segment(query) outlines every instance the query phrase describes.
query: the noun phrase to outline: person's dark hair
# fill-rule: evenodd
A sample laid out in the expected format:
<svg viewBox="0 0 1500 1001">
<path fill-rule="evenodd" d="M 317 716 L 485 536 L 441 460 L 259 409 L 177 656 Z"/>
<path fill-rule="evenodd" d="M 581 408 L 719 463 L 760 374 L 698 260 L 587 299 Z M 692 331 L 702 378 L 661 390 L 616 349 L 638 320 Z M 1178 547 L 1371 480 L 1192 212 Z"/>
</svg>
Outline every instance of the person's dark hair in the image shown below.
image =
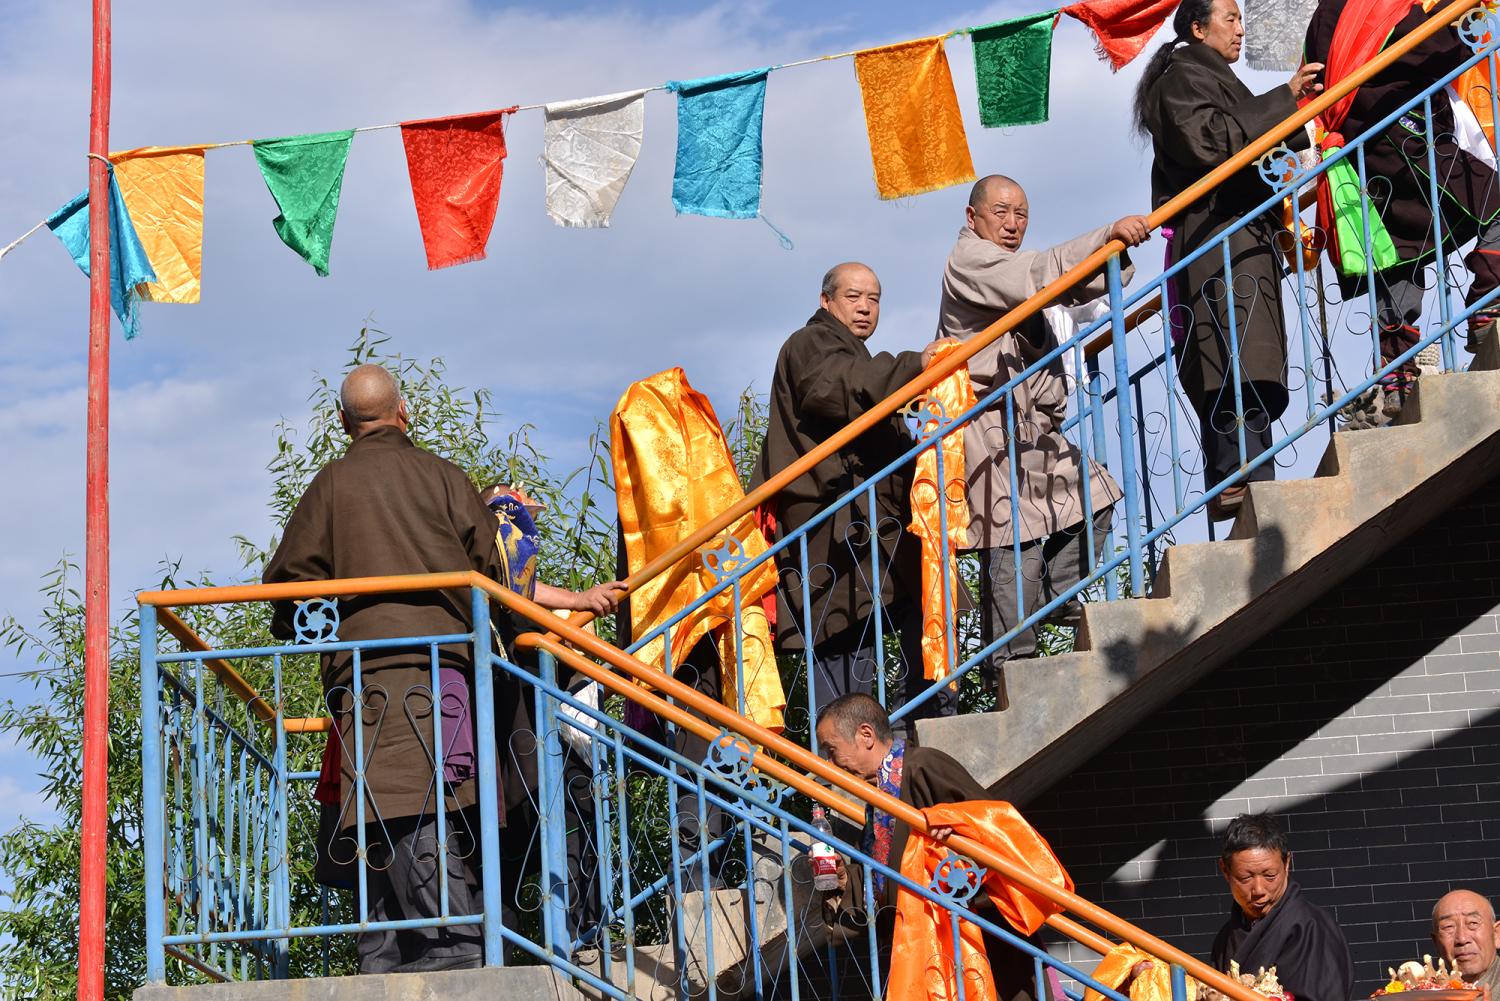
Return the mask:
<svg viewBox="0 0 1500 1001">
<path fill-rule="evenodd" d="M 1211 15 L 1212 0 L 1183 0 L 1176 10 L 1172 23 L 1175 37 L 1158 48 L 1146 65 L 1135 92 L 1133 104 L 1133 126 L 1138 135 L 1144 138 L 1149 136 L 1146 120 L 1150 90 L 1165 72 L 1174 49 L 1180 44 L 1191 44 L 1195 42 L 1191 29 L 1194 24 L 1206 25 Z"/>
<path fill-rule="evenodd" d="M 1288 856 L 1289 850 L 1287 838 L 1277 820 L 1269 813 L 1237 815 L 1228 825 L 1220 858 L 1226 866 L 1234 855 L 1242 851 L 1265 849 L 1276 851 L 1284 861 Z"/>
<path fill-rule="evenodd" d="M 883 741 L 893 739 L 893 734 L 888 714 L 875 699 L 866 694 L 856 692 L 841 696 L 827 703 L 818 713 L 815 727 L 820 726 L 826 721 L 833 724 L 841 736 L 850 739 L 861 724 L 870 724 L 877 738 Z"/>
</svg>

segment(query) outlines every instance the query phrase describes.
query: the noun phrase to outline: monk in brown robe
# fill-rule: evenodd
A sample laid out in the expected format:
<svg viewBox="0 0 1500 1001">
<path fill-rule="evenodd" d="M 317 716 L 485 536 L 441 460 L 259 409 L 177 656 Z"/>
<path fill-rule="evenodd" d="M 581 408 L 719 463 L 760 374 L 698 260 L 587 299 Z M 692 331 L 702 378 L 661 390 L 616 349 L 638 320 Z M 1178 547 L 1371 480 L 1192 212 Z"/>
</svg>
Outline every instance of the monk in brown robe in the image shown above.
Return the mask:
<svg viewBox="0 0 1500 1001">
<path fill-rule="evenodd" d="M 876 691 L 876 674 L 886 666 L 876 661 L 875 605 L 885 608 L 881 630 L 900 632 L 900 652 L 884 648 L 885 664 L 900 656 L 908 700 L 925 687 L 920 649 L 921 616 L 914 597 L 921 593 L 920 548 L 910 531 L 910 463 L 875 484 L 873 509 L 866 491 L 807 534 L 805 575 L 800 543 L 794 542 L 777 554 L 778 586 L 777 647 L 785 652 L 808 652 L 811 711 L 848 691 Z M 818 310 L 780 349 L 771 385 L 768 428 L 753 482 L 765 482 L 922 372 L 934 349 L 872 354 L 866 344 L 879 323 L 881 286 L 871 268 L 852 262 L 835 266 L 824 277 Z M 772 506 L 780 536 L 793 532 L 909 450 L 915 442 L 901 418 L 892 415 L 782 489 Z M 941 695 L 925 702 L 918 715 L 951 714 L 957 697 L 944 685 Z"/>
<path fill-rule="evenodd" d="M 1165 317 L 1174 338 L 1179 383 L 1201 419 L 1204 489 L 1211 489 L 1272 447 L 1274 424 L 1287 407 L 1287 348 L 1282 290 L 1284 272 L 1276 239 L 1281 228 L 1279 212 L 1266 212 L 1228 238 L 1232 274 L 1226 279 L 1223 255 L 1217 248 L 1194 261 L 1169 284 Z M 1256 96 L 1234 73 L 1245 32 L 1237 0 L 1184 0 L 1173 16 L 1174 39 L 1161 46 L 1147 64 L 1135 94 L 1135 127 L 1152 141 L 1151 196 L 1157 209 L 1297 110 L 1297 99 L 1323 89 L 1314 80 L 1323 66 L 1311 62 L 1298 70 L 1288 83 Z M 1171 261 L 1178 261 L 1213 240 L 1273 193 L 1252 164 L 1169 221 Z M 1245 481 L 1275 478 L 1275 461 L 1266 461 L 1208 503 L 1209 518 L 1224 520 L 1235 517 L 1246 493 Z M 1300 131 L 1285 140 L 1290 149 L 1306 148 L 1308 137 Z"/>
<path fill-rule="evenodd" d="M 495 521 L 460 468 L 414 445 L 406 434 L 409 416 L 395 379 L 378 365 L 361 365 L 345 377 L 340 394 L 340 421 L 352 440 L 346 453 L 319 471 L 300 500 L 262 577 L 268 583 L 475 570 L 493 578 L 499 574 Z M 370 922 L 437 917 L 440 911 L 436 811 L 446 809 L 448 910 L 456 916 L 480 911 L 477 820 L 467 813 L 477 802 L 476 780 L 452 783 L 434 774 L 434 702 L 429 647 L 368 650 L 361 655 L 360 691 L 354 692 L 352 651 L 324 654 L 321 678 L 342 751 L 340 842 L 353 844 L 359 814 L 353 707 L 361 706 L 368 899 Z M 469 593 L 465 592 L 407 592 L 341 600 L 337 637 L 343 641 L 465 633 L 471 629 Z M 357 936 L 361 973 L 382 973 L 475 967 L 482 961 L 482 941 L 478 926 L 365 932 Z M 283 640 L 295 636 L 296 602 L 276 602 L 271 632 Z M 472 675 L 470 650 L 464 645 L 439 647 L 440 664 Z"/>
<path fill-rule="evenodd" d="M 825 705 L 818 716 L 816 730 L 820 752 L 833 764 L 920 811 L 942 804 L 995 799 L 958 761 L 939 749 L 912 745 L 893 733 L 888 715 L 871 697 L 855 692 Z M 823 906 L 836 940 L 842 939 L 860 961 L 868 962 L 868 917 L 864 913 L 866 897 L 863 882 L 867 875 L 873 882 L 876 936 L 883 964 L 889 965 L 898 885 L 878 872 L 847 868 L 840 858 L 840 889 L 828 893 Z M 986 949 L 999 1001 L 1030 1001 L 1033 995 L 1034 966 L 1030 956 L 991 936 L 986 936 Z M 861 848 L 868 855 L 899 872 L 911 830 L 907 822 L 867 806 Z M 996 923 L 1005 923 L 985 894 L 980 893 L 970 903 L 977 914 Z M 951 835 L 951 829 L 933 828 L 930 836 L 942 843 Z"/>
<path fill-rule="evenodd" d="M 1016 492 L 1012 494 L 1006 398 L 1002 396 L 963 429 L 971 511 L 969 547 L 981 550 L 982 641 L 988 644 L 1087 575 L 1105 552 L 1112 507 L 1123 495 L 1103 466 L 1089 460 L 1088 495 L 1084 496 L 1084 460 L 1080 449 L 1062 433 L 1069 403 L 1062 355 L 1012 389 L 1015 424 Z M 1004 175 L 989 175 L 973 186 L 964 225 L 943 272 L 938 334 L 968 341 L 1114 238 L 1134 247 L 1150 236 L 1144 216 L 1130 216 L 1043 251 L 1021 251 L 1029 220 L 1029 203 L 1021 186 Z M 975 395 L 982 399 L 1059 346 L 1047 317 L 1039 312 L 968 360 Z M 1008 658 L 1032 656 L 1036 649 L 1036 625 L 1021 631 L 989 659 L 983 669 L 986 684 L 997 692 L 997 709 L 1007 708 L 1002 667 Z M 1061 305 L 1082 305 L 1106 293 L 1103 271 L 1058 298 Z M 1079 607 L 1075 600 L 1057 609 L 1053 618 L 1071 623 Z M 1128 282 L 1134 270 L 1127 262 L 1121 279 Z"/>
</svg>

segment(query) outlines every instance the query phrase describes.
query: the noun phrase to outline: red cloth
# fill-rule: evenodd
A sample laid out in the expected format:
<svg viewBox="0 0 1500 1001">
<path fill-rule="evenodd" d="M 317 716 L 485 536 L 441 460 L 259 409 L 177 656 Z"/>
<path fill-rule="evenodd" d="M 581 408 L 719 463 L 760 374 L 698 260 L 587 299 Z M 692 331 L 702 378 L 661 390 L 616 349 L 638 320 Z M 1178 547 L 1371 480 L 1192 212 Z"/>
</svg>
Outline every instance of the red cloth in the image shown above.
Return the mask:
<svg viewBox="0 0 1500 1001">
<path fill-rule="evenodd" d="M 406 122 L 401 126 L 415 206 L 430 270 L 482 259 L 497 209 L 506 152 L 503 121 L 515 108 L 481 114 Z"/>
<path fill-rule="evenodd" d="M 1096 36 L 1096 52 L 1117 71 L 1138 56 L 1161 25 L 1174 11 L 1181 0 L 1085 0 L 1060 9 L 1064 13 L 1086 24 Z"/>
<path fill-rule="evenodd" d="M 1325 90 L 1332 88 L 1382 51 L 1396 26 L 1420 0 L 1348 0 L 1335 27 L 1321 77 Z M 1325 110 L 1318 120 L 1324 133 L 1319 145 L 1324 151 L 1343 148 L 1345 140 L 1340 132 L 1358 93 L 1358 87 Z M 1332 260 L 1338 261 L 1337 232 L 1329 176 L 1326 170 L 1317 180 L 1317 229 L 1328 236 Z M 1314 98 L 1310 96 L 1298 101 L 1303 105 Z"/>
<path fill-rule="evenodd" d="M 319 804 L 338 805 L 341 800 L 341 754 L 339 744 L 339 735 L 337 729 L 330 729 L 325 746 L 318 779 L 315 786 L 314 798 Z"/>
</svg>

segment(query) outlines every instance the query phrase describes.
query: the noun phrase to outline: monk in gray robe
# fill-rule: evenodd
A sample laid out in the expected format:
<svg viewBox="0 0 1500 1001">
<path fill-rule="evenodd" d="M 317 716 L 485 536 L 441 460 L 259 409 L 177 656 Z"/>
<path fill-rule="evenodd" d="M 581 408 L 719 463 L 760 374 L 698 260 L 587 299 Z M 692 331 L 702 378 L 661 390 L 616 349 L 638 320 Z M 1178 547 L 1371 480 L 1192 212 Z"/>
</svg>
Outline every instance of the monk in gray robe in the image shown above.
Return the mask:
<svg viewBox="0 0 1500 1001">
<path fill-rule="evenodd" d="M 849 691 L 876 691 L 876 675 L 899 655 L 908 699 L 925 688 L 920 650 L 921 619 L 915 598 L 922 591 L 918 540 L 909 532 L 911 467 L 907 463 L 807 533 L 805 567 L 800 543 L 795 542 L 776 555 L 780 578 L 776 644 L 781 651 L 809 653 L 808 689 L 813 709 Z M 781 347 L 772 380 L 767 433 L 751 485 L 767 481 L 923 371 L 934 350 L 872 353 L 866 345 L 879 322 L 881 283 L 868 266 L 851 262 L 835 266 L 824 277 L 818 311 Z M 782 489 L 772 506 L 781 537 L 799 528 L 908 451 L 915 442 L 902 419 L 892 415 Z M 945 685 L 941 695 L 928 700 L 917 715 L 953 712 L 957 697 Z M 900 649 L 876 656 L 881 633 L 895 629 L 900 635 Z M 883 611 L 880 631 L 874 627 L 877 603 Z"/>
<path fill-rule="evenodd" d="M 1441 897 L 1434 906 L 1432 913 L 1432 940 L 1449 964 L 1466 981 L 1488 990 L 1492 1001 L 1500 996 L 1500 926 L 1492 905 L 1483 895 L 1469 889 L 1457 889 Z"/>
<path fill-rule="evenodd" d="M 393 376 L 377 365 L 355 367 L 341 385 L 340 421 L 352 440 L 345 454 L 319 471 L 300 500 L 262 577 L 268 583 L 475 570 L 493 578 L 500 575 L 495 520 L 460 468 L 414 445 L 407 436 L 408 412 Z M 477 820 L 468 813 L 477 802 L 476 781 L 435 775 L 433 695 L 429 647 L 366 650 L 360 658 L 361 688 L 356 699 L 351 651 L 323 655 L 322 681 L 342 754 L 339 843 L 353 847 L 360 802 L 356 779 L 354 707 L 361 707 L 365 818 L 369 922 L 438 917 L 437 810 L 449 811 L 447 873 L 449 913 L 460 916 L 480 911 Z M 340 600 L 337 638 L 349 641 L 464 633 L 471 629 L 469 592 L 407 592 Z M 477 925 L 360 933 L 358 940 L 361 973 L 407 972 L 479 966 L 483 942 Z M 439 647 L 439 665 L 471 679 L 473 661 L 466 645 Z M 284 640 L 295 636 L 296 602 L 275 604 L 271 633 Z"/>
<path fill-rule="evenodd" d="M 1104 555 L 1112 507 L 1122 492 L 1101 464 L 1085 460 L 1079 448 L 1061 432 L 1069 407 L 1063 356 L 1057 357 L 1012 389 L 1016 488 L 1012 493 L 1006 396 L 1001 396 L 964 428 L 965 458 L 971 510 L 970 547 L 981 550 L 982 636 L 986 645 L 1081 580 Z M 1020 249 L 1029 221 L 1029 205 L 1023 188 L 1006 176 L 990 175 L 973 187 L 963 227 L 943 272 L 938 334 L 965 340 L 974 337 L 1114 238 L 1134 247 L 1150 235 L 1144 217 L 1130 216 L 1042 252 Z M 975 394 L 981 401 L 1059 345 L 1048 319 L 1040 311 L 969 359 L 969 371 Z M 999 649 L 982 668 L 986 683 L 996 691 L 998 709 L 1007 708 L 1002 667 L 1009 658 L 1034 655 L 1037 629 L 1032 624 Z M 1063 305 L 1082 305 L 1106 292 L 1102 271 L 1067 292 L 1057 301 Z M 1073 600 L 1053 614 L 1067 622 L 1080 607 Z M 1121 278 L 1128 281 L 1134 269 L 1127 262 Z"/>
</svg>

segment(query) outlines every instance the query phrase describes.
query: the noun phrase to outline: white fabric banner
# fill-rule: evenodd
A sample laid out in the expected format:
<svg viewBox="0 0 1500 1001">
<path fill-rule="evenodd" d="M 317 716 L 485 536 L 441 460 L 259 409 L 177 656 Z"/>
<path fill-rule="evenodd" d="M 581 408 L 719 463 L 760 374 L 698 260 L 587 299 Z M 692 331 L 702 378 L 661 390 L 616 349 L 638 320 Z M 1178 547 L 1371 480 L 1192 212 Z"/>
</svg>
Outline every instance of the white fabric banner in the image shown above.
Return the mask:
<svg viewBox="0 0 1500 1001">
<path fill-rule="evenodd" d="M 543 161 L 545 167 L 547 212 L 558 225 L 588 228 L 607 227 L 612 213 L 640 153 L 644 123 L 644 90 L 545 105 Z"/>
</svg>

